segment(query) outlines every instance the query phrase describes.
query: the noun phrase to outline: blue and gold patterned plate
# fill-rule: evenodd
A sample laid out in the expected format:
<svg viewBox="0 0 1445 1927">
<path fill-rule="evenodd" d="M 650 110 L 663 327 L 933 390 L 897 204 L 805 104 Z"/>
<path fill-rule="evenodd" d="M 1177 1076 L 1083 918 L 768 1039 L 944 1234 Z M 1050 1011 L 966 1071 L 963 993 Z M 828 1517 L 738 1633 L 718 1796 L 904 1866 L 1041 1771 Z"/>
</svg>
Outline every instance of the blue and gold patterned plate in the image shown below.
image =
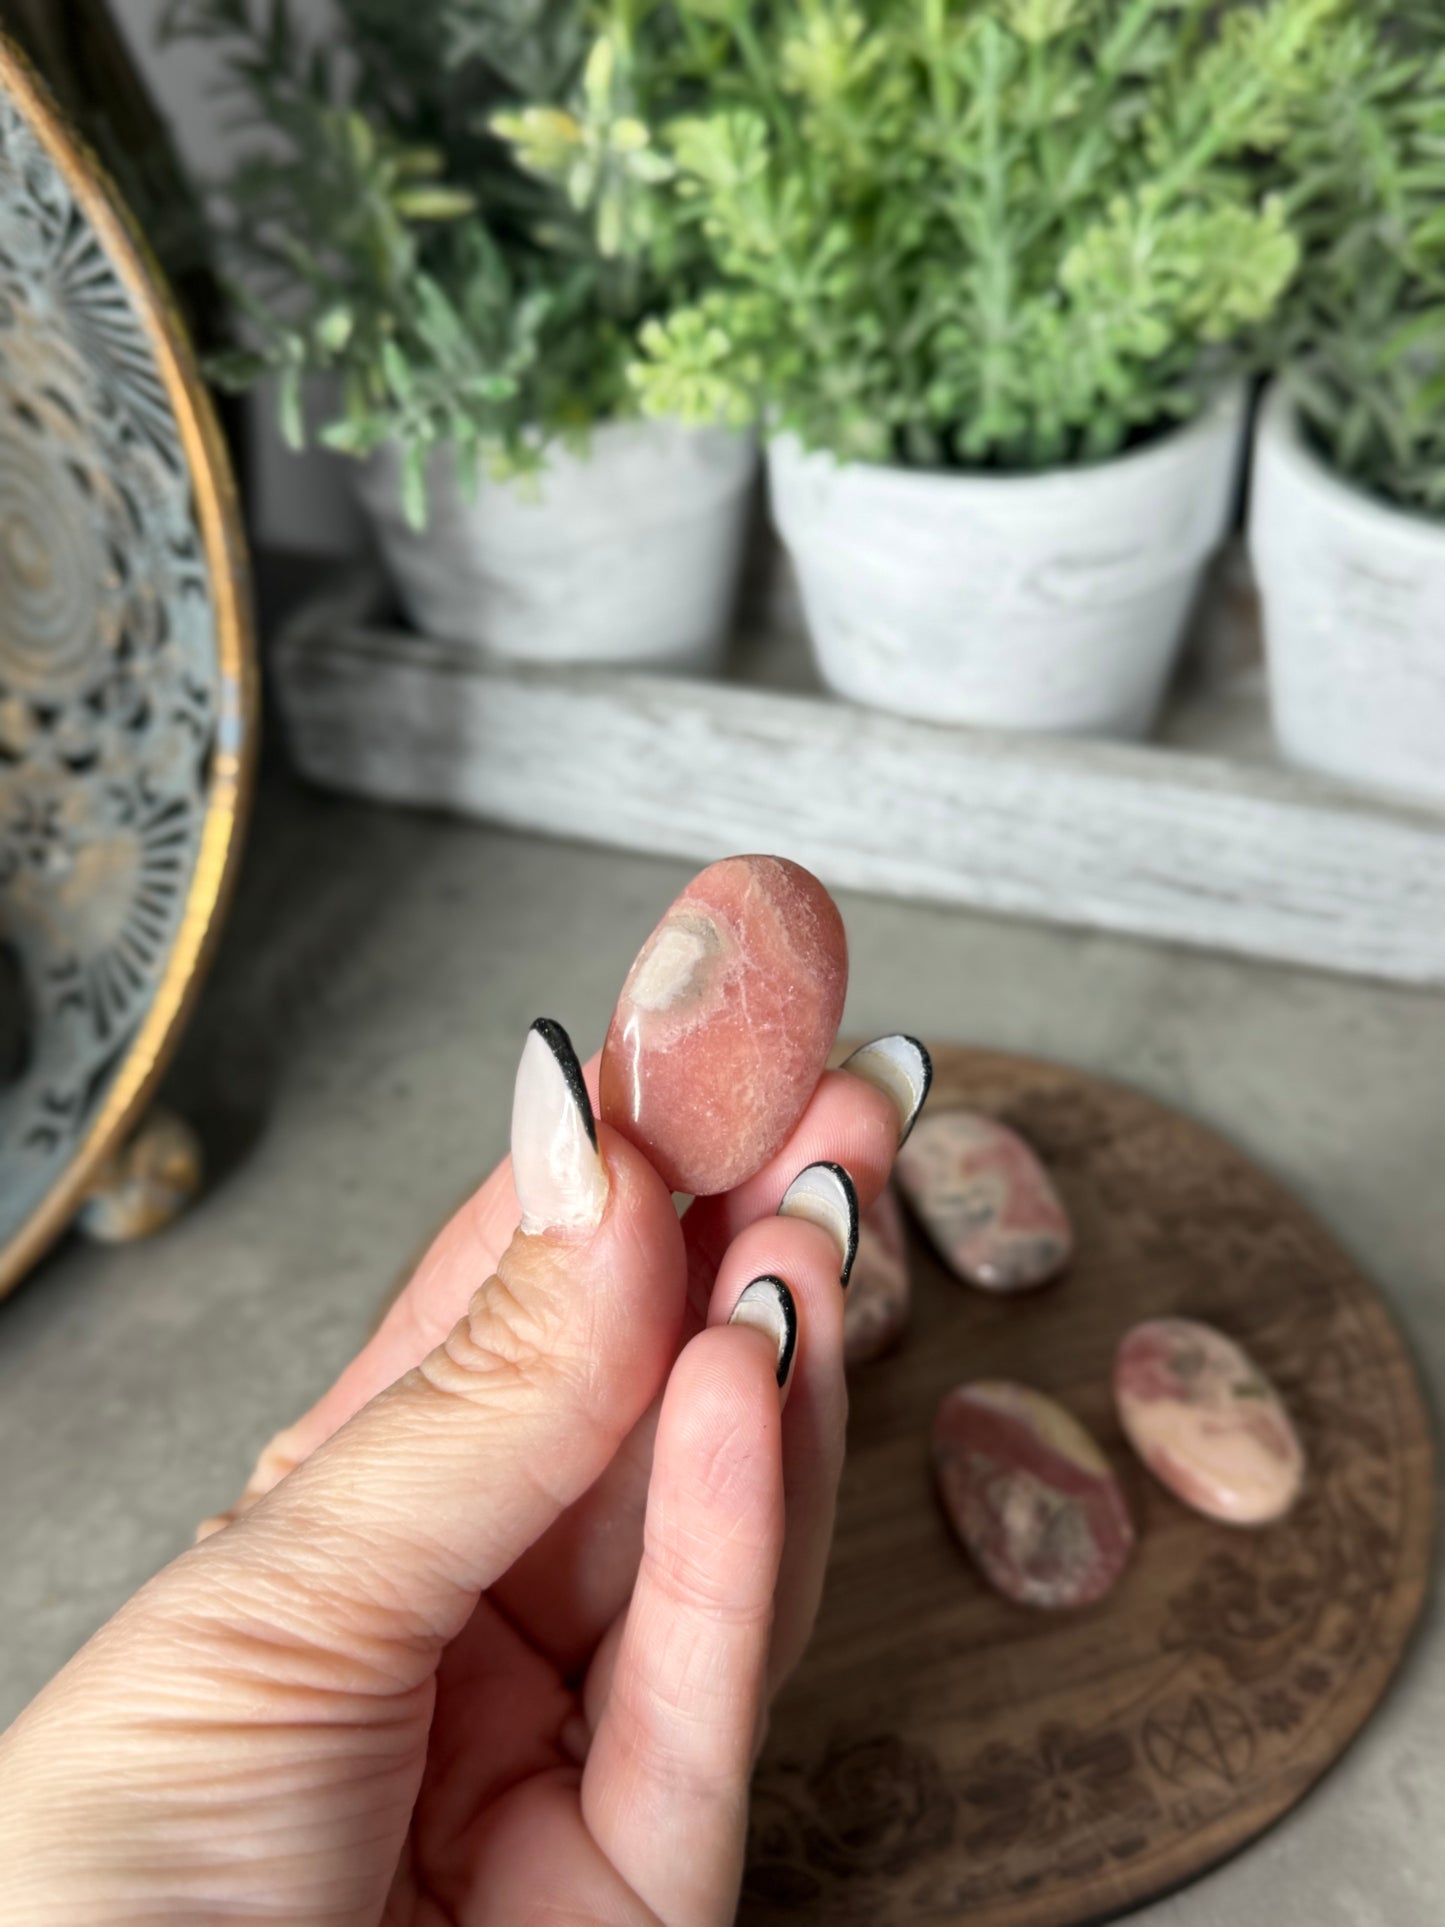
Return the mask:
<svg viewBox="0 0 1445 1927">
<path fill-rule="evenodd" d="M 0 1296 L 68 1225 L 97 1170 L 122 1142 L 156 1084 L 198 984 L 232 880 L 253 761 L 256 681 L 242 529 L 226 454 L 179 319 L 123 207 L 24 59 L 0 36 Z"/>
</svg>

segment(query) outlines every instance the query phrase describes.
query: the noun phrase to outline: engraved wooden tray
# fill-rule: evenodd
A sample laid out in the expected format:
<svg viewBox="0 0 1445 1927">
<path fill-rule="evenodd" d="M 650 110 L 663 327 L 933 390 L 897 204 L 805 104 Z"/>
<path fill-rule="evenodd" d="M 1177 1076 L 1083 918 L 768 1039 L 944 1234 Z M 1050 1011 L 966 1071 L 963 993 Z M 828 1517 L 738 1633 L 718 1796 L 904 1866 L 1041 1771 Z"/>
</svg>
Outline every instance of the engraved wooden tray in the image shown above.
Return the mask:
<svg viewBox="0 0 1445 1927">
<path fill-rule="evenodd" d="M 1064 1927 L 1121 1913 L 1184 1883 L 1244 1846 L 1305 1794 L 1364 1724 L 1398 1665 L 1426 1591 L 1433 1505 L 1432 1445 L 1425 1409 L 1403 1341 L 1376 1289 L 1279 1185 L 1214 1136 L 1147 1098 L 1064 1068 L 971 1049 L 938 1049 L 931 1109 L 964 1104 L 1006 1117 L 1044 1156 L 1074 1217 L 1080 1249 L 1069 1278 L 1032 1298 L 994 1300 L 955 1283 L 910 1230 L 915 1295 L 912 1327 L 898 1355 L 857 1373 L 837 1536 L 816 1637 L 801 1671 L 780 1698 L 756 1784 L 743 1922 L 969 1923 L 969 1927 Z M 988 1593 L 952 1537 L 934 1498 L 926 1435 L 937 1400 L 953 1382 L 980 1376 L 1017 1376 L 1054 1395 L 1091 1428 L 1121 1475 L 1140 1537 L 1131 1566 L 1109 1600 L 1077 1614 L 1051 1617 L 1011 1605 Z M 1285 1393 L 1311 1458 L 1307 1493 L 1284 1524 L 1249 1534 L 1192 1516 L 1128 1452 L 1111 1408 L 1110 1371 L 1117 1338 L 1141 1316 L 1201 1315 L 1240 1339 Z"/>
</svg>

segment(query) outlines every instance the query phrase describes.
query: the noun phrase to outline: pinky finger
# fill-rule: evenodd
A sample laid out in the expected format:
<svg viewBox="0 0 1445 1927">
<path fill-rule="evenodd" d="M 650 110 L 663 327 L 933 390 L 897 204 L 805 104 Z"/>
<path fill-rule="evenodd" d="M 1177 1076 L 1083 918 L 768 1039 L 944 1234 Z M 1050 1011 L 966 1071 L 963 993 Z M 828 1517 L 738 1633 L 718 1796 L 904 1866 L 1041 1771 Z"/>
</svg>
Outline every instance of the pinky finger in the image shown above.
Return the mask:
<svg viewBox="0 0 1445 1927">
<path fill-rule="evenodd" d="M 583 1811 L 590 1833 L 623 1878 L 662 1922 L 697 1927 L 733 1920 L 741 1878 L 752 1759 L 767 1688 L 768 1652 L 784 1525 L 779 1379 L 780 1333 L 791 1328 L 791 1301 L 784 1286 L 775 1310 L 759 1305 L 756 1318 L 705 1331 L 688 1344 L 672 1373 L 661 1411 L 647 1510 L 643 1555 L 604 1707 L 581 1782 Z"/>
</svg>

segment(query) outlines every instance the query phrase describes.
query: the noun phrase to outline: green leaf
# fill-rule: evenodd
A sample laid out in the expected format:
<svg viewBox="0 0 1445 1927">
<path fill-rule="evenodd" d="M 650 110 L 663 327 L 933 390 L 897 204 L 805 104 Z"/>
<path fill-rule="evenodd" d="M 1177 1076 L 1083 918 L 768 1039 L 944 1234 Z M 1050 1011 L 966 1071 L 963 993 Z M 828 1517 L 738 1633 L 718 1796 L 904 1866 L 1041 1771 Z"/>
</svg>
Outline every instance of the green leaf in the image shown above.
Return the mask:
<svg viewBox="0 0 1445 1927">
<path fill-rule="evenodd" d="M 339 303 L 323 313 L 317 321 L 315 330 L 317 340 L 323 349 L 333 355 L 343 353 L 354 332 L 355 319 L 353 310 L 345 303 Z"/>
<path fill-rule="evenodd" d="M 446 172 L 446 155 L 439 147 L 413 147 L 397 156 L 394 163 L 398 176 L 404 179 L 435 178 Z"/>
<path fill-rule="evenodd" d="M 303 370 L 297 363 L 289 362 L 280 369 L 277 384 L 278 421 L 281 434 L 287 446 L 297 452 L 303 451 L 306 445 L 303 399 Z"/>
<path fill-rule="evenodd" d="M 404 406 L 414 398 L 416 386 L 412 370 L 402 349 L 394 338 L 388 338 L 382 343 L 380 354 L 382 372 L 387 387 L 396 400 Z"/>
<path fill-rule="evenodd" d="M 604 36 L 595 42 L 588 55 L 583 76 L 583 94 L 592 112 L 601 117 L 610 106 L 616 63 L 615 50 L 610 40 Z"/>
<path fill-rule="evenodd" d="M 521 112 L 499 112 L 491 117 L 489 124 L 492 131 L 515 148 L 520 165 L 544 177 L 558 176 L 573 164 L 584 141 L 583 125 L 575 116 L 559 108 L 532 105 Z"/>
<path fill-rule="evenodd" d="M 426 529 L 428 518 L 428 500 L 427 477 L 429 450 L 425 444 L 413 443 L 405 448 L 403 455 L 401 492 L 404 516 L 409 526 L 418 531 Z"/>
<path fill-rule="evenodd" d="M 1379 363 L 1382 369 L 1394 368 L 1424 351 L 1445 357 L 1445 302 L 1415 316 L 1392 331 L 1380 344 Z"/>
<path fill-rule="evenodd" d="M 352 457 L 358 457 L 370 452 L 377 443 L 378 432 L 372 425 L 350 419 L 343 419 L 326 424 L 320 433 L 320 441 L 330 450 Z"/>
<path fill-rule="evenodd" d="M 363 113 L 353 111 L 345 116 L 345 133 L 351 157 L 358 172 L 367 173 L 375 159 L 377 150 L 377 138 Z"/>
<path fill-rule="evenodd" d="M 454 221 L 475 212 L 477 204 L 475 196 L 466 190 L 438 184 L 404 187 L 393 194 L 392 204 L 400 215 L 409 220 L 444 222 Z"/>
<path fill-rule="evenodd" d="M 206 360 L 205 371 L 210 380 L 226 392 L 240 392 L 246 390 L 267 371 L 268 363 L 264 355 L 252 351 L 234 350 L 215 354 Z"/>
<path fill-rule="evenodd" d="M 1438 429 L 1445 416 L 1445 366 L 1423 382 L 1407 399 L 1404 408 L 1404 420 L 1408 426 L 1418 429 Z M 1436 459 L 1445 461 L 1445 448 Z"/>
</svg>

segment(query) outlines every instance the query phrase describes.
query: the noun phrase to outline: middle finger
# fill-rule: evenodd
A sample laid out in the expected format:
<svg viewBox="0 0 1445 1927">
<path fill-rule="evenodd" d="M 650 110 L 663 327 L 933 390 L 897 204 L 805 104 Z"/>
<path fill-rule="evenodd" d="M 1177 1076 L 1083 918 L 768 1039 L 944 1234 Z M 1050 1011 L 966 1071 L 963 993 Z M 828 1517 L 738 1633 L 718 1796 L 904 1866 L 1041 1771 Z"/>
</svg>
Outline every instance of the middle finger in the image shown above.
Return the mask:
<svg viewBox="0 0 1445 1927">
<path fill-rule="evenodd" d="M 579 1668 L 627 1601 L 637 1570 L 659 1404 L 653 1405 L 599 1481 L 521 1558 L 494 1591 L 505 1612 L 567 1673 Z M 861 1208 L 866 1208 L 887 1183 L 900 1137 L 912 1120 L 886 1088 L 853 1070 L 826 1072 L 791 1137 L 770 1163 L 728 1194 L 695 1201 L 682 1221 L 689 1262 L 689 1299 L 682 1332 L 683 1345 L 706 1324 L 721 1261 L 733 1240 L 749 1226 L 775 1222 L 778 1208 L 798 1172 L 815 1163 L 842 1165 L 852 1178 Z M 820 1479 L 804 1469 L 804 1459 L 817 1460 L 819 1447 L 809 1431 L 811 1404 L 800 1398 L 798 1415 L 785 1426 L 785 1476 L 814 1490 Z M 790 1534 L 785 1558 L 786 1596 L 808 1597 L 818 1561 L 797 1549 Z M 840 1258 L 834 1253 L 833 1292 L 841 1318 Z M 810 1624 L 815 1602 L 797 1613 Z"/>
</svg>

